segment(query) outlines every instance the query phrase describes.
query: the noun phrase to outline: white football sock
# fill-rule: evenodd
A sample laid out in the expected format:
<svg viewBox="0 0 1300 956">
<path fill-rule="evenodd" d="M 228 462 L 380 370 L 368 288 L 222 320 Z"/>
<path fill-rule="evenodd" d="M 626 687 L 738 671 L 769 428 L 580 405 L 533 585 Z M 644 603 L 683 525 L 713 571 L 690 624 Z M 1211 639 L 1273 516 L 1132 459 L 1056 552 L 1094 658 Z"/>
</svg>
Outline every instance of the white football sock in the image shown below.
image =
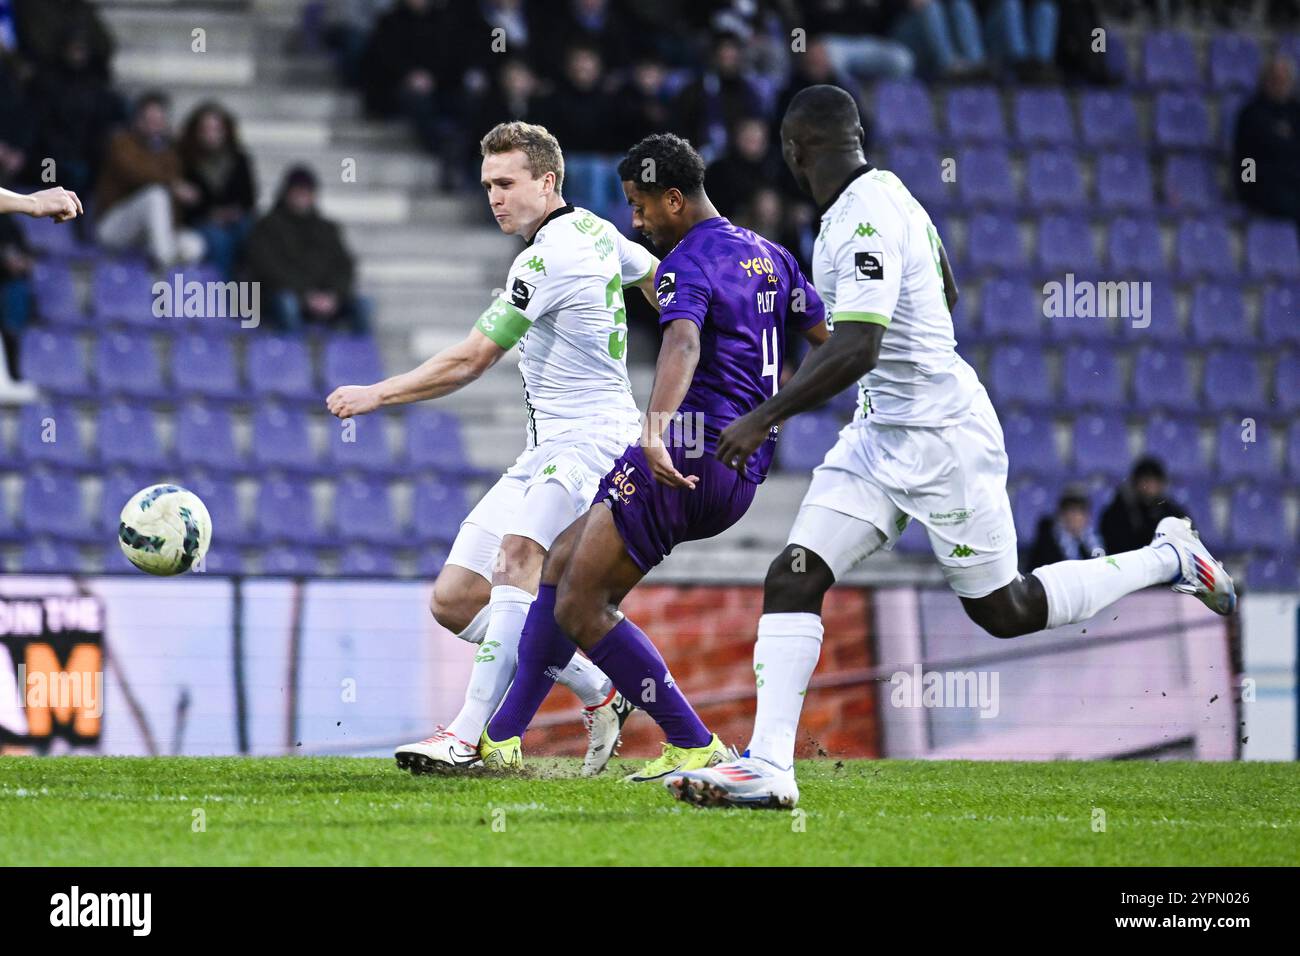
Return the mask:
<svg viewBox="0 0 1300 956">
<path fill-rule="evenodd" d="M 481 644 L 485 635 L 490 615 L 490 602 L 482 607 L 471 621 L 462 631 L 455 633 L 457 638 L 472 644 Z"/>
<path fill-rule="evenodd" d="M 612 682 L 596 665 L 579 653 L 575 653 L 570 661 L 557 678 L 557 682 L 570 689 L 586 707 L 597 707 L 605 702 L 613 688 Z"/>
<path fill-rule="evenodd" d="M 753 734 L 748 749 L 750 756 L 764 759 L 782 768 L 793 768 L 796 733 L 805 692 L 819 658 L 824 625 L 820 615 L 804 612 L 762 614 L 760 618 L 754 656 L 757 690 L 757 709 Z"/>
<path fill-rule="evenodd" d="M 1171 544 L 1162 544 L 1154 547 L 1148 546 L 1111 556 L 1079 560 L 1067 560 L 1034 569 L 1031 573 L 1040 579 L 1046 593 L 1048 612 L 1046 628 L 1050 629 L 1088 619 L 1123 596 L 1153 585 L 1167 583 L 1182 570 L 1176 549 Z"/>
<path fill-rule="evenodd" d="M 485 727 L 507 692 L 515 674 L 522 631 L 534 594 L 512 586 L 500 585 L 492 587 L 488 608 L 490 613 L 484 637 L 476 653 L 463 707 L 446 729 L 467 744 L 477 745 Z"/>
</svg>

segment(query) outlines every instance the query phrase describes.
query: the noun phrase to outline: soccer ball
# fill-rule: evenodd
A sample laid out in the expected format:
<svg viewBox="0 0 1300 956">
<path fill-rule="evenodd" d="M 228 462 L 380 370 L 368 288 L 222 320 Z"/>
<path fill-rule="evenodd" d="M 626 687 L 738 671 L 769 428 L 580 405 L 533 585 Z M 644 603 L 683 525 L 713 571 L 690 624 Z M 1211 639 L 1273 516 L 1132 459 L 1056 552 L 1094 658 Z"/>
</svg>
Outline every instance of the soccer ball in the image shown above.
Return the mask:
<svg viewBox="0 0 1300 956">
<path fill-rule="evenodd" d="M 182 487 L 171 484 L 157 484 L 142 489 L 129 500 L 121 512 L 118 538 L 122 551 L 137 568 L 155 575 L 166 576 L 187 572 L 207 552 L 211 537 L 211 521 L 208 511 L 199 497 Z"/>
</svg>

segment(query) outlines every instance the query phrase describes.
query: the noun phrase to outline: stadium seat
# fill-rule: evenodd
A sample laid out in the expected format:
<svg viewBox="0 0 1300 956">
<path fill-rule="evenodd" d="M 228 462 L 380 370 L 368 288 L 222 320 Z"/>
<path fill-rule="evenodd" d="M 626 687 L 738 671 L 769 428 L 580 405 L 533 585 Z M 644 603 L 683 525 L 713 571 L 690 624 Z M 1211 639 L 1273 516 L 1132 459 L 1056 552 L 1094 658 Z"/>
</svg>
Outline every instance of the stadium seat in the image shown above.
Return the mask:
<svg viewBox="0 0 1300 956">
<path fill-rule="evenodd" d="M 994 272 L 1004 275 L 1026 271 L 1027 263 L 1019 227 L 1014 219 L 993 213 L 980 213 L 970 220 L 967 236 L 965 262 L 966 267 L 979 274 Z"/>
<path fill-rule="evenodd" d="M 356 542 L 393 547 L 405 542 L 406 537 L 399 532 L 393 513 L 387 483 L 353 477 L 343 479 L 336 484 L 334 507 L 334 520 L 336 532 L 344 542 Z"/>
<path fill-rule="evenodd" d="M 239 551 L 235 547 L 213 545 L 203 556 L 201 564 L 201 572 L 196 565 L 195 572 L 218 576 L 231 576 L 242 575 L 246 573 L 244 561 Z"/>
<path fill-rule="evenodd" d="M 1214 169 L 1206 159 L 1197 156 L 1179 154 L 1168 157 L 1164 163 L 1162 179 L 1163 198 L 1168 207 L 1179 212 L 1202 212 L 1222 207 L 1223 201 Z"/>
<path fill-rule="evenodd" d="M 28 535 L 47 536 L 70 541 L 85 540 L 88 536 L 88 525 L 85 519 L 80 484 L 76 476 L 68 473 L 44 471 L 26 476 L 23 486 L 20 511 L 24 532 Z"/>
<path fill-rule="evenodd" d="M 1038 476 L 1047 479 L 1064 479 L 1064 468 L 1057 450 L 1051 418 L 1013 411 L 1001 416 L 1010 470 L 1017 478 L 1029 475 Z"/>
<path fill-rule="evenodd" d="M 194 394 L 210 401 L 235 401 L 247 397 L 240 383 L 233 347 L 229 339 L 204 334 L 192 333 L 174 339 L 170 359 L 170 374 L 175 390 L 187 395 Z"/>
<path fill-rule="evenodd" d="M 1088 202 L 1082 174 L 1074 155 L 1070 152 L 1041 150 L 1033 153 L 1028 157 L 1025 179 L 1025 189 L 1027 202 L 1035 208 L 1076 210 L 1084 208 Z"/>
<path fill-rule="evenodd" d="M 0 494 L 0 544 L 16 543 L 22 540 L 24 536 L 19 526 L 17 510 L 8 504 L 8 495 Z M 4 563 L 0 560 L 0 570 Z"/>
<path fill-rule="evenodd" d="M 1069 103 L 1063 91 L 1059 89 L 1026 89 L 1016 93 L 1013 108 L 1013 114 L 1018 140 L 1027 145 L 1047 145 L 1062 146 L 1073 145 L 1076 139 L 1072 114 Z"/>
<path fill-rule="evenodd" d="M 325 461 L 340 471 L 397 476 L 403 469 L 395 460 L 389 444 L 386 426 L 390 416 L 380 413 L 341 421 L 332 418 L 327 421 Z"/>
<path fill-rule="evenodd" d="M 1214 514 L 1213 499 L 1216 487 L 1212 479 L 1206 478 L 1195 478 L 1173 475 L 1168 490 L 1168 497 L 1185 510 L 1193 522 L 1194 527 L 1208 547 L 1214 550 L 1223 542 L 1219 523 Z"/>
<path fill-rule="evenodd" d="M 1176 242 L 1176 257 L 1181 274 L 1190 279 L 1196 279 L 1220 277 L 1227 278 L 1237 274 L 1237 264 L 1233 254 L 1229 227 L 1221 222 L 1198 217 L 1184 221 L 1179 227 Z"/>
<path fill-rule="evenodd" d="M 1243 442 L 1243 428 L 1240 417 L 1234 415 L 1221 421 L 1217 429 L 1215 445 L 1218 471 L 1221 479 L 1229 481 L 1248 479 L 1271 484 L 1277 483 L 1278 471 L 1273 462 L 1268 426 L 1262 422 L 1255 422 L 1255 441 Z"/>
<path fill-rule="evenodd" d="M 310 354 L 304 341 L 277 335 L 258 334 L 250 344 L 246 356 L 248 382 L 255 394 L 319 403 L 323 400 L 314 381 Z"/>
<path fill-rule="evenodd" d="M 97 417 L 96 438 L 100 461 L 106 466 L 120 465 L 142 470 L 151 469 L 166 470 L 169 463 L 159 438 L 156 416 L 150 409 L 118 401 L 102 407 Z"/>
<path fill-rule="evenodd" d="M 238 451 L 235 440 L 234 426 L 230 413 L 223 408 L 198 401 L 190 401 L 180 409 L 176 421 L 175 441 L 176 459 L 181 468 L 198 468 L 220 473 L 245 473 L 248 468 L 247 457 Z"/>
<path fill-rule="evenodd" d="M 261 574 L 269 576 L 302 577 L 316 576 L 319 572 L 319 563 L 314 553 L 304 548 L 279 545 L 268 548 L 261 554 Z"/>
<path fill-rule="evenodd" d="M 1165 279 L 1139 280 L 1150 284 L 1140 287 L 1145 311 L 1145 326 L 1141 325 L 1135 316 L 1120 321 L 1117 329 L 1132 341 L 1141 344 L 1157 342 L 1181 346 L 1185 341 L 1185 333 L 1177 306 L 1178 298 L 1173 285 Z"/>
<path fill-rule="evenodd" d="M 460 421 L 456 416 L 437 410 L 413 408 L 405 416 L 406 461 L 409 468 L 416 470 L 430 469 L 444 475 L 479 476 L 484 472 L 470 463 L 464 445 Z"/>
<path fill-rule="evenodd" d="M 1041 347 L 1033 344 L 1009 344 L 997 348 L 993 351 L 990 362 L 990 390 L 1000 404 L 1015 403 L 1047 407 L 1053 403 L 1054 395 L 1045 354 Z"/>
<path fill-rule="evenodd" d="M 195 494 L 204 502 L 212 521 L 214 542 L 224 548 L 258 543 L 258 536 L 249 533 L 242 515 L 236 486 L 232 478 L 214 477 L 190 473 L 185 476 L 180 484 Z"/>
<path fill-rule="evenodd" d="M 88 321 L 81 303 L 76 283 L 65 260 L 50 259 L 34 263 L 31 270 L 31 287 L 37 313 L 51 325 L 75 327 L 88 325 Z"/>
<path fill-rule="evenodd" d="M 310 475 L 321 472 L 312 446 L 306 418 L 302 412 L 275 405 L 264 405 L 255 411 L 252 421 L 252 439 L 250 447 L 253 466 L 265 469 L 277 469 L 299 474 Z"/>
<path fill-rule="evenodd" d="M 1110 270 L 1142 280 L 1154 276 L 1167 274 L 1169 269 L 1158 224 L 1151 218 L 1126 218 L 1114 219 L 1110 224 L 1107 239 L 1107 259 Z"/>
<path fill-rule="evenodd" d="M 1004 148 L 996 146 L 973 146 L 962 150 L 957 157 L 957 186 L 962 203 L 971 207 L 1009 207 L 1017 204 L 1017 194 L 1009 155 Z"/>
<path fill-rule="evenodd" d="M 1210 86 L 1214 91 L 1241 90 L 1253 90 L 1258 82 L 1262 64 L 1262 55 L 1258 45 L 1251 37 L 1237 33 L 1217 33 L 1211 37 L 1209 48 Z"/>
<path fill-rule="evenodd" d="M 1072 431 L 1072 456 L 1076 473 L 1083 476 L 1102 475 L 1112 479 L 1124 478 L 1130 468 L 1131 458 L 1129 451 L 1126 425 L 1123 418 L 1114 413 L 1105 415 L 1090 413 L 1077 416 Z"/>
<path fill-rule="evenodd" d="M 899 140 L 928 142 L 938 139 L 938 134 L 929 89 L 917 80 L 882 80 L 876 87 L 874 116 L 876 136 L 880 142 L 889 143 Z"/>
<path fill-rule="evenodd" d="M 1292 344 L 1300 344 L 1300 284 L 1272 286 L 1265 289 L 1261 299 L 1260 314 L 1261 345 Z"/>
<path fill-rule="evenodd" d="M 1066 273 L 1086 276 L 1097 272 L 1099 264 L 1095 250 L 1090 226 L 1087 220 L 1079 216 L 1050 214 L 1043 216 L 1038 225 L 1038 263 L 1043 270 L 1052 273 L 1059 273 L 1063 278 Z"/>
<path fill-rule="evenodd" d="M 1147 85 L 1173 87 L 1198 87 L 1201 82 L 1199 74 L 1196 50 L 1191 40 L 1186 34 L 1169 29 L 1150 33 L 1144 37 L 1142 78 Z"/>
<path fill-rule="evenodd" d="M 1127 407 L 1128 402 L 1114 348 L 1075 345 L 1067 349 L 1064 357 L 1062 383 L 1064 401 L 1072 406 L 1105 409 L 1118 409 Z"/>
<path fill-rule="evenodd" d="M 91 301 L 96 319 L 100 322 L 120 323 L 143 326 L 154 326 L 161 321 L 153 314 L 154 302 L 153 277 L 147 265 L 142 261 L 131 259 L 115 259 L 98 262 L 93 272 L 91 287 Z"/>
<path fill-rule="evenodd" d="M 326 394 L 338 386 L 348 384 L 366 384 L 382 380 L 385 376 L 377 343 L 369 336 L 338 335 L 326 340 L 323 356 L 323 372 L 321 384 Z"/>
<path fill-rule="evenodd" d="M 832 412 L 820 411 L 797 416 L 789 420 L 782 426 L 777 451 L 780 468 L 785 472 L 807 473 L 820 464 L 829 450 L 836 442 L 838 434 L 843 425 L 842 417 Z"/>
<path fill-rule="evenodd" d="M 1300 278 L 1300 246 L 1297 241 L 1297 227 L 1295 222 L 1257 219 L 1251 221 L 1247 229 L 1245 251 L 1245 263 L 1251 276 L 1259 278 L 1273 278 L 1293 280 Z"/>
<path fill-rule="evenodd" d="M 1209 283 L 1200 283 L 1194 288 L 1189 315 L 1192 337 L 1198 342 L 1206 344 L 1226 344 L 1238 346 L 1255 340 L 1247 320 L 1244 298 L 1240 286 Z"/>
<path fill-rule="evenodd" d="M 947 93 L 945 112 L 950 139 L 959 143 L 966 142 L 993 143 L 1005 141 L 1007 135 L 1000 92 L 992 86 L 969 86 L 954 88 Z"/>
<path fill-rule="evenodd" d="M 1187 477 L 1199 478 L 1205 476 L 1207 470 L 1200 447 L 1198 424 L 1194 418 L 1158 414 L 1148 419 L 1143 438 L 1143 454 L 1155 456 L 1164 463 L 1169 473 Z"/>
<path fill-rule="evenodd" d="M 78 241 L 76 229 L 48 218 L 35 219 L 24 216 L 15 216 L 27 245 L 35 252 L 47 259 L 71 260 L 84 257 L 89 250 Z"/>
<path fill-rule="evenodd" d="M 163 381 L 162 366 L 151 335 L 141 332 L 109 332 L 99 336 L 95 349 L 96 378 L 102 394 L 113 396 L 124 396 L 135 399 L 146 398 L 158 399 L 167 395 L 168 391 Z"/>
<path fill-rule="evenodd" d="M 20 570 L 29 573 L 75 573 L 91 570 L 84 565 L 78 548 L 68 542 L 30 541 L 23 548 L 20 559 Z"/>
<path fill-rule="evenodd" d="M 1282 498 L 1274 492 L 1251 486 L 1244 486 L 1234 491 L 1230 501 L 1229 536 L 1233 547 L 1260 550 L 1276 550 L 1287 545 Z"/>
<path fill-rule="evenodd" d="M 1118 147 L 1130 149 L 1143 141 L 1140 130 L 1135 102 L 1127 91 L 1090 89 L 1081 92 L 1079 101 L 1081 133 L 1084 143 L 1093 148 Z"/>
<path fill-rule="evenodd" d="M 415 541 L 425 545 L 430 543 L 449 544 L 455 539 L 462 521 L 470 511 L 463 489 L 458 485 L 426 477 L 417 482 L 414 491 L 412 517 L 413 522 L 412 535 Z"/>
<path fill-rule="evenodd" d="M 435 547 L 424 547 L 419 550 L 417 554 L 415 571 L 418 576 L 425 579 L 434 579 L 440 574 L 447 557 L 447 552 L 443 549 Z"/>
<path fill-rule="evenodd" d="M 1300 411 L 1300 354 L 1293 352 L 1287 352 L 1279 356 L 1274 372 L 1273 410 L 1281 414 L 1292 415 Z"/>
<path fill-rule="evenodd" d="M 1192 381 L 1187 365 L 1186 357 L 1182 350 L 1165 347 L 1143 347 L 1137 354 L 1133 376 L 1133 387 L 1137 409 L 1168 409 L 1178 412 L 1183 412 L 1193 409 L 1195 400 Z"/>
<path fill-rule="evenodd" d="M 1147 211 L 1154 207 L 1154 190 L 1150 164 L 1145 155 L 1134 153 L 1104 153 L 1098 159 L 1096 169 L 1096 187 L 1098 203 L 1104 210 L 1124 210 Z"/>
<path fill-rule="evenodd" d="M 988 339 L 1022 339 L 1035 340 L 1043 337 L 1044 319 L 1041 298 L 1035 289 L 1026 283 L 1000 279 L 995 279 L 984 283 L 980 291 L 981 336 Z"/>
<path fill-rule="evenodd" d="M 1203 99 L 1178 93 L 1164 92 L 1158 95 L 1155 102 L 1154 123 L 1154 143 L 1162 149 L 1207 150 L 1211 148 L 1213 139 L 1211 134 L 1208 109 Z"/>
<path fill-rule="evenodd" d="M 943 208 L 953 203 L 956 197 L 955 182 L 944 182 L 942 176 L 942 160 L 938 152 L 932 148 L 915 146 L 895 146 L 889 153 L 890 169 L 904 182 L 911 193 L 930 211 Z"/>
<path fill-rule="evenodd" d="M 1055 514 L 1060 492 L 1057 487 L 1037 482 L 1021 482 L 1011 496 L 1013 517 L 1020 546 L 1025 549 L 1033 542 L 1039 521 L 1044 517 Z"/>
<path fill-rule="evenodd" d="M 22 337 L 22 368 L 25 378 L 42 389 L 55 395 L 76 398 L 86 398 L 94 394 L 82 345 L 77 336 L 70 331 L 36 328 L 29 328 Z"/>
<path fill-rule="evenodd" d="M 31 404 L 24 406 L 19 416 L 16 449 L 17 462 L 27 466 L 46 464 L 64 469 L 92 470 L 95 466 L 94 458 L 83 442 L 75 409 L 71 404 L 59 402 Z"/>
<path fill-rule="evenodd" d="M 275 542 L 306 546 L 332 543 L 332 536 L 323 535 L 317 525 L 310 490 L 297 483 L 277 478 L 262 480 L 258 491 L 255 524 L 258 539 L 265 542 Z"/>
<path fill-rule="evenodd" d="M 1293 592 L 1300 589 L 1300 577 L 1295 559 L 1291 554 L 1275 554 L 1250 559 L 1247 565 L 1245 584 L 1253 592 Z"/>
<path fill-rule="evenodd" d="M 1258 416 L 1266 407 L 1263 378 L 1253 356 L 1238 351 L 1218 350 L 1210 353 L 1206 358 L 1204 369 L 1202 393 L 1202 407 L 1213 412 L 1235 410 L 1245 415 Z"/>
<path fill-rule="evenodd" d="M 392 577 L 396 572 L 396 564 L 391 551 L 380 548 L 352 545 L 342 552 L 339 563 L 339 574 L 343 576 L 364 577 Z"/>
</svg>

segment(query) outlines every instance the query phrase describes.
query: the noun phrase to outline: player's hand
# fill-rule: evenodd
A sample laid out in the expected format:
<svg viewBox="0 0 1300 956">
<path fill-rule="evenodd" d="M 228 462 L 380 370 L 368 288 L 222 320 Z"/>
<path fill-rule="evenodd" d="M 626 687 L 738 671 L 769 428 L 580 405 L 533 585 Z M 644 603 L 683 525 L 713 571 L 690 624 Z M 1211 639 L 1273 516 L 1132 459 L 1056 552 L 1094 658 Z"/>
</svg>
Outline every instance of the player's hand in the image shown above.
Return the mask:
<svg viewBox="0 0 1300 956">
<path fill-rule="evenodd" d="M 770 428 L 753 411 L 732 422 L 720 435 L 715 453 L 716 458 L 728 467 L 743 473 L 748 460 L 769 436 Z"/>
<path fill-rule="evenodd" d="M 380 403 L 377 391 L 371 386 L 346 385 L 336 388 L 326 399 L 327 409 L 338 418 L 345 419 L 371 412 L 378 408 Z"/>
<path fill-rule="evenodd" d="M 642 439 L 641 446 L 655 480 L 670 487 L 694 490 L 698 481 L 698 476 L 684 476 L 675 467 L 666 447 L 660 439 L 649 441 Z"/>
<path fill-rule="evenodd" d="M 31 194 L 30 198 L 34 201 L 34 209 L 28 214 L 35 218 L 52 218 L 57 222 L 64 222 L 84 213 L 81 201 L 76 194 L 61 187 L 54 187 Z"/>
</svg>

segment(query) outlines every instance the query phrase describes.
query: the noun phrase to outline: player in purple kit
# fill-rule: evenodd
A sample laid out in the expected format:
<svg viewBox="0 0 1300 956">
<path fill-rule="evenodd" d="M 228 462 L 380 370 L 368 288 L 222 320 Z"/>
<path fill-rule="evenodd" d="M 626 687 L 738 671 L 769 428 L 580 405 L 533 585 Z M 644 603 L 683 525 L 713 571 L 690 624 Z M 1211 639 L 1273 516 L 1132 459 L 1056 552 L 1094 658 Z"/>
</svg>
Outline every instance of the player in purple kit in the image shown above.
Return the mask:
<svg viewBox="0 0 1300 956">
<path fill-rule="evenodd" d="M 822 301 L 786 249 L 722 218 L 703 191 L 704 162 L 685 139 L 658 133 L 633 146 L 618 168 L 636 228 L 667 254 L 658 268 L 656 284 L 663 338 L 641 440 L 625 451 L 602 482 L 593 507 L 559 536 L 544 562 L 540 589 L 525 622 L 514 683 L 479 744 L 485 765 L 516 768 L 522 761 L 520 739 L 559 673 L 579 647 L 607 674 L 621 693 L 647 711 L 666 733 L 663 755 L 627 779 L 644 782 L 731 758 L 718 737 L 707 729 L 676 686 L 663 659 L 646 635 L 617 610 L 625 595 L 679 543 L 715 536 L 736 522 L 748 508 L 772 461 L 776 428 L 747 461 L 731 469 L 713 456 L 720 431 L 777 392 L 788 326 L 817 346 L 828 338 Z M 702 443 L 680 440 L 694 432 Z"/>
</svg>

